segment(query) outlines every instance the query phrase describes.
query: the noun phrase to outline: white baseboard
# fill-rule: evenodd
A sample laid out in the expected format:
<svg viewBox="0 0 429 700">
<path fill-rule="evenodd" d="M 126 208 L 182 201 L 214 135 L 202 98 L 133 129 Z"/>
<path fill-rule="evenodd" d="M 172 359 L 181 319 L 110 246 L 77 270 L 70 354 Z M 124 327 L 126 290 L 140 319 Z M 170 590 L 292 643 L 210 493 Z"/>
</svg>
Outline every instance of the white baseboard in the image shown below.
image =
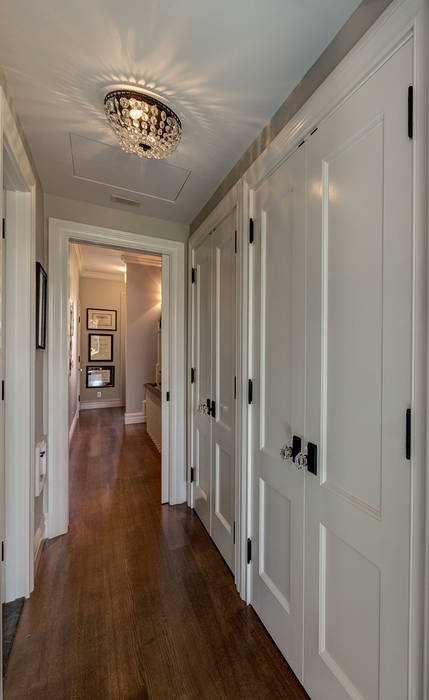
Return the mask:
<svg viewBox="0 0 429 700">
<path fill-rule="evenodd" d="M 125 413 L 124 416 L 124 424 L 145 423 L 146 421 L 146 415 L 142 412 L 136 412 L 134 413 Z"/>
<path fill-rule="evenodd" d="M 43 515 L 39 526 L 34 536 L 34 572 L 36 573 L 39 562 L 42 549 L 42 545 L 46 537 L 46 519 L 45 515 Z"/>
<path fill-rule="evenodd" d="M 80 402 L 80 410 L 86 410 L 102 408 L 106 408 L 121 407 L 124 405 L 122 399 L 114 399 L 110 400 L 101 401 L 103 400 L 95 401 Z"/>
<path fill-rule="evenodd" d="M 69 429 L 69 445 L 71 441 L 79 418 L 79 410 L 77 409 L 74 416 L 73 420 Z"/>
</svg>

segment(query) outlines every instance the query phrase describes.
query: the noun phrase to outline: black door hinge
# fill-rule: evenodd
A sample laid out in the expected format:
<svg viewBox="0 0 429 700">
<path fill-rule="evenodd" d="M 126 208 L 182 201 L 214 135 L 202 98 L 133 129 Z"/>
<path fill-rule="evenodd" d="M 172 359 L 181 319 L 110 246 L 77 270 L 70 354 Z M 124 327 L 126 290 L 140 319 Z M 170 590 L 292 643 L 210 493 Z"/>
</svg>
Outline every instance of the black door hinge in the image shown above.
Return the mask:
<svg viewBox="0 0 429 700">
<path fill-rule="evenodd" d="M 405 444 L 406 459 L 409 460 L 411 459 L 411 410 L 409 407 L 406 411 L 406 446 Z"/>
<path fill-rule="evenodd" d="M 6 233 L 6 222 L 5 218 L 2 218 L 2 238 L 5 239 Z"/>
<path fill-rule="evenodd" d="M 2 380 L 1 391 L 1 396 L 3 402 L 5 398 L 5 384 L 4 380 Z"/>
<path fill-rule="evenodd" d="M 317 475 L 317 445 L 311 442 L 308 442 L 307 449 L 307 470 L 314 475 Z"/>
<path fill-rule="evenodd" d="M 191 467 L 190 470 L 190 483 L 193 483 L 194 481 L 194 467 Z"/>
<path fill-rule="evenodd" d="M 80 364 L 81 359 L 80 355 L 78 355 L 78 361 Z"/>
<path fill-rule="evenodd" d="M 236 400 L 237 396 L 237 383 L 236 376 L 234 376 L 233 388 L 233 392 L 234 400 Z"/>
<path fill-rule="evenodd" d="M 411 140 L 413 137 L 413 110 L 414 102 L 413 87 L 411 84 L 408 88 L 408 136 Z"/>
<path fill-rule="evenodd" d="M 166 401 L 169 402 L 170 400 L 170 393 L 168 390 L 166 393 Z"/>
<path fill-rule="evenodd" d="M 213 399 L 211 402 L 211 407 L 210 412 L 211 410 L 211 415 L 214 419 L 216 416 L 216 403 Z"/>
<path fill-rule="evenodd" d="M 195 368 L 191 368 L 190 375 L 190 379 L 191 383 L 194 383 L 195 381 Z"/>
<path fill-rule="evenodd" d="M 79 402 L 81 399 L 81 397 L 79 393 L 78 400 Z"/>
<path fill-rule="evenodd" d="M 253 400 L 253 383 L 252 379 L 249 379 L 248 382 L 248 404 L 252 404 Z"/>
<path fill-rule="evenodd" d="M 193 266 L 191 272 L 191 283 L 194 284 L 196 280 L 196 270 Z"/>
<path fill-rule="evenodd" d="M 1 544 L 1 562 L 4 562 L 4 541 L 2 541 Z"/>
<path fill-rule="evenodd" d="M 236 538 L 236 524 L 234 520 L 233 525 L 233 543 L 235 546 Z"/>
<path fill-rule="evenodd" d="M 298 144 L 298 148 L 299 148 L 304 145 L 305 141 L 305 139 L 303 140 Z"/>
<path fill-rule="evenodd" d="M 237 254 L 238 248 L 237 231 L 235 231 L 234 246 L 234 250 L 235 254 Z"/>
<path fill-rule="evenodd" d="M 250 218 L 249 221 L 249 243 L 252 244 L 254 243 L 254 222 L 253 218 Z"/>
<path fill-rule="evenodd" d="M 252 542 L 250 538 L 248 538 L 247 543 L 247 562 L 248 564 L 251 562 L 252 558 Z"/>
</svg>

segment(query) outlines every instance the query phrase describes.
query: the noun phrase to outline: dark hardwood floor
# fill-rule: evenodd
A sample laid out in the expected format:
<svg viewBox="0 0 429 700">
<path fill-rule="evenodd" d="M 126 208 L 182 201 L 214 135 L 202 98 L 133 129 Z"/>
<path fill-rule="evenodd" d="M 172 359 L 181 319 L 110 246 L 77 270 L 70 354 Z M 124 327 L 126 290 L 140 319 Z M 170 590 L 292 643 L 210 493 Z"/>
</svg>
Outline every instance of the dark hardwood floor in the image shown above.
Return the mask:
<svg viewBox="0 0 429 700">
<path fill-rule="evenodd" d="M 160 506 L 160 458 L 143 425 L 123 426 L 122 409 L 83 411 L 71 450 L 70 533 L 49 542 L 43 551 L 33 594 L 24 607 L 9 661 L 4 688 L 5 699 L 106 700 L 232 698 L 306 698 L 306 695 L 252 609 L 239 600 L 230 573 L 197 517 L 184 506 Z"/>
</svg>

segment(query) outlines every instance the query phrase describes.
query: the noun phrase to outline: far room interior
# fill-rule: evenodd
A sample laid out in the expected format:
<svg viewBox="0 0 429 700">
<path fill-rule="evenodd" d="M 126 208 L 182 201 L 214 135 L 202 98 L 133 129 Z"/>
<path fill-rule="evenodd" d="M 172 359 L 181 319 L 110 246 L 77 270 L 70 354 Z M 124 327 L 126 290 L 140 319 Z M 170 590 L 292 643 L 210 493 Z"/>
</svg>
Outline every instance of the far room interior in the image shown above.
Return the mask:
<svg viewBox="0 0 429 700">
<path fill-rule="evenodd" d="M 162 374 L 162 257 L 156 254 L 135 252 L 71 242 L 69 246 L 69 296 L 68 311 L 69 343 L 68 354 L 69 418 L 69 441 L 72 446 L 73 437 L 83 411 L 115 410 L 125 424 L 144 424 L 149 437 L 160 454 L 162 447 L 162 412 L 161 408 Z"/>
</svg>

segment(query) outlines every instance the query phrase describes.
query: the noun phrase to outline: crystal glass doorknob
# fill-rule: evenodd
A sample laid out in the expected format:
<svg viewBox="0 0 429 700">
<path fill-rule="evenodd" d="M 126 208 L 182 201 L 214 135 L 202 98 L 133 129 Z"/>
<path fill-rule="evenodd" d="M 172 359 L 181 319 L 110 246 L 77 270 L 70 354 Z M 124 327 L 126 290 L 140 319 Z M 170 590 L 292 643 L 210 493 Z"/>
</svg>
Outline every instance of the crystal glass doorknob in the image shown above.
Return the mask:
<svg viewBox="0 0 429 700">
<path fill-rule="evenodd" d="M 301 469 L 307 465 L 307 455 L 301 452 L 296 456 L 295 461 L 295 465 L 297 469 Z"/>
<path fill-rule="evenodd" d="M 288 461 L 292 459 L 292 453 L 293 455 L 292 447 L 289 445 L 285 445 L 281 448 L 280 452 L 280 456 L 284 461 Z"/>
</svg>

